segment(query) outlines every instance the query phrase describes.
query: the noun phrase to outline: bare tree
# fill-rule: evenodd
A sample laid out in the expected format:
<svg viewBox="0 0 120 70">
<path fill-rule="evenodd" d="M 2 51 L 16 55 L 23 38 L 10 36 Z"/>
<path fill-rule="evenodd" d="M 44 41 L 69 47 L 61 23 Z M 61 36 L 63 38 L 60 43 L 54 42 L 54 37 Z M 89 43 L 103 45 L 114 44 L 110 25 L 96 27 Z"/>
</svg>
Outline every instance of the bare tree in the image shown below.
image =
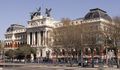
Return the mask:
<svg viewBox="0 0 120 70">
<path fill-rule="evenodd" d="M 67 57 L 67 62 L 68 60 L 71 64 L 72 60 L 72 59 L 77 58 L 80 54 L 81 40 L 81 26 L 79 25 L 71 25 L 71 20 L 67 19 L 62 19 L 63 26 L 58 28 L 55 28 L 53 32 L 54 34 L 54 45 L 59 46 L 61 46 L 61 48 L 65 49 L 65 57 Z"/>
<path fill-rule="evenodd" d="M 119 57 L 118 53 L 119 54 L 118 50 L 120 50 L 120 43 L 119 45 L 120 41 L 120 17 L 117 16 L 113 18 L 114 24 L 114 30 L 115 31 L 111 32 L 112 44 L 114 48 L 115 54 L 117 61 L 117 68 L 119 68 L 120 66 L 119 60 L 118 55 Z"/>
<path fill-rule="evenodd" d="M 0 59 L 4 59 L 4 44 L 1 40 L 0 43 L 0 56 L 1 58 Z"/>
<path fill-rule="evenodd" d="M 92 59 L 91 57 L 92 60 L 92 67 L 94 67 L 94 50 L 96 46 L 96 40 L 97 36 L 96 38 L 97 31 L 94 29 L 93 28 L 95 27 L 91 27 L 91 25 L 86 23 L 82 26 L 84 26 L 83 31 L 84 36 L 83 37 L 83 42 L 84 46 L 85 46 L 90 49 L 91 53 L 90 51 L 91 55 Z M 92 24 L 92 26 L 93 26 L 93 25 Z"/>
<path fill-rule="evenodd" d="M 116 58 L 117 66 L 119 68 L 119 58 L 118 58 L 118 54 L 119 54 L 118 50 L 120 49 L 119 42 L 120 42 L 120 17 L 113 17 L 113 22 L 110 22 L 114 24 L 109 24 L 108 26 L 110 27 L 107 28 L 107 30 L 104 31 L 104 39 L 105 39 L 105 43 L 104 44 L 108 46 L 109 46 L 106 50 L 107 50 L 106 52 L 106 55 L 107 55 L 107 52 L 108 50 L 114 50 L 114 53 Z M 108 62 L 106 61 L 108 63 Z M 106 59 L 107 60 L 107 59 Z"/>
</svg>

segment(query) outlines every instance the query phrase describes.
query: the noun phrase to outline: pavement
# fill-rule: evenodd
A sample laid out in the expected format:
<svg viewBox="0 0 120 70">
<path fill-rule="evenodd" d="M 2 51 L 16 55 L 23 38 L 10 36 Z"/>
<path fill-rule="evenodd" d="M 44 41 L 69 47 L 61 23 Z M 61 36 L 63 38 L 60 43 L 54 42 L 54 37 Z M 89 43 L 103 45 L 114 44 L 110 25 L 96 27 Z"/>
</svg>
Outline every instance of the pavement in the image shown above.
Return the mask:
<svg viewBox="0 0 120 70">
<path fill-rule="evenodd" d="M 94 68 L 87 68 L 73 67 L 46 67 L 42 66 L 44 67 L 7 67 L 0 69 L 3 70 L 100 70 L 102 69 Z M 112 68 L 104 68 L 101 70 L 120 70 L 120 69 Z"/>
<path fill-rule="evenodd" d="M 11 64 L 11 63 L 6 63 L 6 64 L 3 64 L 3 65 L 10 65 L 10 66 L 4 66 L 0 68 L 0 70 L 120 70 L 120 69 L 117 68 L 115 67 L 112 67 L 110 68 L 110 67 L 106 67 L 105 66 L 101 69 L 99 67 L 95 67 L 95 68 L 81 68 L 82 67 L 74 66 L 74 67 L 69 67 L 65 65 L 62 65 L 60 66 L 60 65 L 55 66 L 55 65 L 51 65 L 51 64 L 32 64 L 32 63 L 31 64 L 16 64 L 16 63 L 13 63 Z M 17 65 L 17 66 L 14 66 Z M 1 64 L 2 65 L 2 64 Z"/>
</svg>

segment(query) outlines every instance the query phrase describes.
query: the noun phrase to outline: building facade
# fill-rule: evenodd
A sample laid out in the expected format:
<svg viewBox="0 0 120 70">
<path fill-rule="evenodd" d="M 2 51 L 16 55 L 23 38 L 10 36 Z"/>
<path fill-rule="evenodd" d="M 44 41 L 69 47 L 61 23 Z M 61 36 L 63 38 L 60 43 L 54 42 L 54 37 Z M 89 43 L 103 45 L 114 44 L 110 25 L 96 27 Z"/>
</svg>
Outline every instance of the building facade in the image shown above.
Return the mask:
<svg viewBox="0 0 120 70">
<path fill-rule="evenodd" d="M 92 57 L 96 62 L 100 59 L 104 60 L 107 63 L 108 60 L 112 58 L 114 59 L 115 58 L 116 60 L 115 51 L 116 53 L 115 49 L 109 49 L 113 47 L 112 37 L 111 36 L 113 31 L 114 33 L 114 22 L 113 22 L 111 17 L 107 14 L 107 12 L 98 8 L 94 8 L 96 9 L 90 9 L 90 11 L 82 18 L 76 19 L 71 21 L 69 26 L 71 27 L 71 25 L 74 26 L 80 25 L 81 26 L 81 30 L 77 32 L 81 38 L 82 39 L 78 42 L 81 42 L 79 46 L 80 46 L 79 48 L 82 47 L 82 50 L 83 54 L 82 55 L 83 59 L 87 60 L 88 61 L 92 62 Z M 71 47 L 66 49 L 66 47 L 64 48 L 62 48 L 58 51 L 60 52 L 58 58 L 59 58 L 61 62 L 62 59 L 62 61 L 66 59 L 67 56 L 67 58 L 71 57 L 75 57 L 75 60 L 77 60 L 80 55 L 78 53 L 77 55 L 78 47 L 76 50 L 75 46 L 73 46 Z M 57 28 L 60 29 L 57 31 L 63 30 L 64 26 L 64 24 L 60 23 L 59 23 Z M 61 44 L 58 44 L 61 40 L 59 38 L 64 38 L 62 37 L 58 37 L 58 39 L 60 40 L 55 39 L 58 41 L 57 44 L 59 45 Z M 72 45 L 73 41 L 72 42 L 70 41 L 72 43 L 69 43 L 66 41 L 67 45 Z M 60 35 L 58 36 L 64 36 L 64 34 Z M 70 39 L 67 39 L 67 37 L 65 37 L 67 41 L 68 40 Z M 69 36 L 68 34 L 68 38 L 69 38 L 70 38 Z M 79 33 L 81 31 L 83 32 Z M 63 45 L 65 45 L 64 43 Z M 69 34 L 69 31 L 68 32 Z M 72 38 L 72 35 L 71 36 Z M 73 53 L 70 53 L 71 52 Z"/>
<path fill-rule="evenodd" d="M 52 48 L 54 46 L 53 43 L 54 40 L 53 39 L 52 33 L 53 29 L 58 28 L 64 26 L 62 25 L 64 24 L 59 21 L 55 21 L 50 15 L 50 13 L 51 9 L 46 9 L 45 16 L 41 15 L 40 9 L 31 14 L 31 18 L 28 22 L 28 26 L 25 28 L 24 26 L 16 24 L 12 24 L 7 30 L 5 34 L 5 48 L 7 49 L 20 47 L 20 45 L 24 44 L 28 44 L 32 47 L 37 49 L 36 57 L 39 58 L 52 58 L 54 57 L 53 52 L 54 52 Z M 109 32 L 108 31 L 112 29 L 111 26 L 112 25 L 114 25 L 110 16 L 104 11 L 98 8 L 94 8 L 96 9 L 90 9 L 90 10 L 85 16 L 85 17 L 79 19 L 73 20 L 72 20 L 70 24 L 73 25 L 82 25 L 84 26 L 83 30 L 90 28 L 89 30 L 91 30 L 92 34 L 94 34 L 95 35 L 89 35 L 90 33 L 89 32 L 85 34 L 83 38 L 86 38 L 88 36 L 95 37 L 95 41 L 94 44 L 100 48 L 97 49 L 102 49 L 101 50 L 99 55 L 98 56 L 95 52 L 96 57 L 101 55 L 103 59 L 106 59 L 107 57 L 103 52 L 106 47 L 110 47 L 107 45 L 106 46 L 105 39 L 109 36 Z M 85 47 L 86 46 L 90 46 L 91 43 L 84 42 Z M 91 57 L 91 56 L 84 53 L 84 57 Z M 99 35 L 98 33 L 95 34 L 93 33 L 97 31 L 100 31 Z M 85 52 L 86 48 L 83 48 L 84 52 Z M 94 50 L 96 51 L 97 50 L 96 47 Z M 87 49 L 89 52 L 89 47 Z M 59 52 L 63 52 L 62 50 Z M 88 38 L 87 41 L 89 40 Z M 62 56 L 61 54 L 60 56 Z"/>
<path fill-rule="evenodd" d="M 37 48 L 36 58 L 37 57 L 38 58 L 43 58 L 47 57 L 52 58 L 51 56 L 52 50 L 51 46 L 52 46 L 53 39 L 51 35 L 52 29 L 56 26 L 54 24 L 58 23 L 59 21 L 52 20 L 54 19 L 52 18 L 46 14 L 46 16 L 41 15 L 37 15 L 33 17 L 29 22 L 28 20 L 27 32 L 26 30 L 27 34 L 27 44 L 29 44 L 32 46 L 30 47 Z"/>
<path fill-rule="evenodd" d="M 113 58 L 115 57 L 114 52 L 113 50 L 109 50 L 107 49 L 113 47 L 109 44 L 111 43 L 108 43 L 108 39 L 109 41 L 111 40 L 110 37 L 111 34 L 110 34 L 113 30 L 114 27 L 112 26 L 114 25 L 112 19 L 107 13 L 107 12 L 98 8 L 94 8 L 96 9 L 90 9 L 90 10 L 85 16 L 83 19 L 81 24 L 82 24 L 84 28 L 82 30 L 86 32 L 83 37 L 84 41 L 83 39 L 83 44 L 85 48 L 83 50 L 84 53 L 83 54 L 84 56 L 83 57 L 88 59 L 88 61 L 93 59 L 90 58 L 94 58 L 97 62 L 100 59 L 105 60 L 105 63 L 109 58 L 107 57 L 111 56 L 107 54 L 110 52 L 113 54 L 111 54 Z M 86 53 L 87 52 L 89 53 Z"/>
<path fill-rule="evenodd" d="M 51 35 L 53 29 L 58 22 L 59 24 L 59 21 L 55 21 L 50 15 L 50 10 L 52 9 L 48 9 L 46 8 L 45 14 L 46 12 L 45 16 L 41 15 L 40 7 L 38 11 L 37 9 L 37 11 L 32 13 L 31 15 L 31 19 L 28 22 L 28 26 L 26 27 L 23 26 L 18 24 L 13 24 L 6 30 L 5 37 L 5 49 L 15 49 L 19 47 L 20 47 L 25 44 L 29 44 L 32 47 L 37 49 L 36 58 L 52 58 L 52 50 L 51 48 L 53 40 L 52 35 L 52 33 Z"/>
<path fill-rule="evenodd" d="M 5 49 L 15 49 L 21 46 L 22 45 L 26 44 L 27 43 L 26 40 L 27 39 L 26 36 L 26 28 L 22 25 L 17 24 L 13 24 L 6 30 L 5 37 Z"/>
</svg>

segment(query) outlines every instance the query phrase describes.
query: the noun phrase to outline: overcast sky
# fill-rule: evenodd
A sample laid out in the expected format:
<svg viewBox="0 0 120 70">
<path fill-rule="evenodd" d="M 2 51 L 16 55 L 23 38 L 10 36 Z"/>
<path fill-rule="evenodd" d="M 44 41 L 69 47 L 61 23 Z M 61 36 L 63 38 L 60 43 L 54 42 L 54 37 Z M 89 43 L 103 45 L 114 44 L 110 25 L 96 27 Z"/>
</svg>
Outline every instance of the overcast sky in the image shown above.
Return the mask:
<svg viewBox="0 0 120 70">
<path fill-rule="evenodd" d="M 84 17 L 89 10 L 89 9 L 96 8 L 100 8 L 106 11 L 111 17 L 116 16 L 120 16 L 120 0 L 0 0 L 0 39 L 4 39 L 4 33 L 5 33 L 7 28 L 12 24 L 18 23 L 23 25 L 27 26 L 27 21 L 30 20 L 30 12 L 32 12 L 36 10 L 36 8 L 40 7 L 41 5 L 42 9 L 42 14 L 44 15 L 45 10 L 46 6 L 48 8 L 52 8 L 51 14 L 52 12 L 52 16 L 55 20 L 59 20 L 64 17 L 69 17 L 67 18 L 74 19 Z"/>
</svg>

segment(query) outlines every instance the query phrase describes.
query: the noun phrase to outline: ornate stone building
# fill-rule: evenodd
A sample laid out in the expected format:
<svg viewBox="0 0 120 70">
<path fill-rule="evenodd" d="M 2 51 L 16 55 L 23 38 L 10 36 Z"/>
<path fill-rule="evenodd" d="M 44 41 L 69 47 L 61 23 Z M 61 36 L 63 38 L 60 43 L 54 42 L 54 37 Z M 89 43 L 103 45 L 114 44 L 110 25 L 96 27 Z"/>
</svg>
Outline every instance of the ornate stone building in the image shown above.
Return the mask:
<svg viewBox="0 0 120 70">
<path fill-rule="evenodd" d="M 33 16 L 33 17 L 29 22 L 28 20 L 27 32 L 26 30 L 27 34 L 27 44 L 30 44 L 31 46 L 32 47 L 37 48 L 37 52 L 36 56 L 39 57 L 43 57 L 41 58 L 47 57 L 51 58 L 52 49 L 51 48 L 53 40 L 52 36 L 51 35 L 52 29 L 56 26 L 54 25 L 60 21 L 56 21 L 52 19 L 54 18 L 51 18 L 50 14 L 48 15 L 47 13 L 46 16 L 40 15 Z"/>
<path fill-rule="evenodd" d="M 23 25 L 15 24 L 11 24 L 11 26 L 6 30 L 5 37 L 5 48 L 8 49 L 14 49 L 20 47 L 22 45 L 27 43 L 26 38 L 26 29 Z"/>
<path fill-rule="evenodd" d="M 51 9 L 47 9 L 46 7 L 45 16 L 41 15 L 41 8 L 40 8 L 35 12 L 31 13 L 31 18 L 28 22 L 28 26 L 26 27 L 25 27 L 21 25 L 16 24 L 12 24 L 7 30 L 5 34 L 5 48 L 8 49 L 15 49 L 25 44 L 29 44 L 32 47 L 37 49 L 36 57 L 39 58 L 43 58 L 47 57 L 52 58 L 51 56 L 52 50 L 51 48 L 53 40 L 52 36 L 51 32 L 52 34 L 52 30 L 55 26 L 55 24 L 59 23 L 59 21 L 55 21 L 50 15 L 50 13 Z"/>
<path fill-rule="evenodd" d="M 83 58 L 88 61 L 92 61 L 92 56 L 93 54 L 93 58 L 96 60 L 94 61 L 99 61 L 97 60 L 102 59 L 106 61 L 111 58 L 115 58 L 115 50 L 109 48 L 113 47 L 112 46 L 113 42 L 111 42 L 111 32 L 115 31 L 113 30 L 114 28 L 114 22 L 113 22 L 111 17 L 107 14 L 107 12 L 98 8 L 94 8 L 96 9 L 90 9 L 90 11 L 82 18 L 76 19 L 71 21 L 70 26 L 72 25 L 75 26 L 73 25 L 77 26 L 75 25 L 81 25 L 82 27 L 81 26 L 82 33 L 80 34 L 81 36 L 82 37 L 80 42 L 83 42 L 81 43 L 82 45 L 83 46 L 79 45 L 84 48 L 82 50 L 83 54 Z M 60 48 L 60 52 L 61 54 L 57 57 L 60 59 L 65 59 L 67 55 L 68 58 L 67 52 L 69 51 L 65 51 L 65 50 L 63 47 L 61 50 Z M 60 23 L 56 25 L 58 26 L 57 29 L 58 27 L 61 31 L 61 29 L 63 25 L 64 24 Z M 74 52 L 77 50 L 73 48 L 75 47 L 69 49 L 74 50 Z M 72 54 L 68 55 L 71 56 L 72 56 Z M 75 56 L 78 57 L 78 55 Z M 62 54 L 63 53 L 65 54 Z M 112 54 L 109 54 L 110 53 Z"/>
<path fill-rule="evenodd" d="M 24 26 L 16 24 L 12 24 L 7 30 L 5 34 L 5 43 L 6 48 L 16 48 L 23 44 L 28 44 L 32 46 L 30 47 L 37 48 L 37 50 L 36 57 L 39 58 L 46 58 L 44 57 L 52 58 L 53 55 L 51 54 L 54 52 L 51 47 L 52 45 L 53 47 L 53 39 L 52 32 L 54 28 L 62 27 L 64 25 L 59 21 L 55 21 L 50 15 L 50 13 L 51 9 L 46 9 L 46 14 L 45 16 L 41 15 L 41 11 L 40 13 L 41 8 L 39 8 L 35 13 L 34 11 L 31 15 L 31 18 L 28 22 L 28 26 L 25 28 Z M 109 36 L 109 32 L 108 31 L 112 29 L 111 27 L 112 21 L 111 17 L 104 11 L 98 8 L 94 9 L 90 9 L 90 10 L 85 16 L 85 17 L 79 19 L 73 20 L 71 21 L 71 25 L 82 25 L 84 26 L 83 30 L 90 28 L 89 30 L 91 30 L 93 35 L 90 36 L 95 37 L 95 40 L 94 45 L 98 46 L 101 50 L 100 52 L 103 59 L 107 58 L 107 56 L 105 55 L 103 55 L 103 49 L 104 49 L 109 46 L 107 44 L 106 46 L 105 39 Z M 85 47 L 86 46 L 91 46 L 90 43 L 84 42 Z M 83 38 L 87 38 L 87 41 L 89 41 L 89 39 L 87 37 L 88 34 L 86 33 Z M 101 31 L 101 33 L 100 34 L 94 33 L 96 31 Z M 83 51 L 86 52 L 85 50 L 87 49 L 89 52 L 89 47 L 88 48 L 84 48 Z M 83 57 L 92 57 L 85 54 L 84 55 Z M 95 53 L 96 56 L 94 57 L 97 57 L 97 54 Z M 97 50 L 95 47 L 95 51 Z M 100 55 L 99 53 L 98 57 Z M 60 52 L 62 52 L 61 50 Z"/>
<path fill-rule="evenodd" d="M 83 37 L 84 41 L 83 39 L 84 43 L 83 44 L 85 48 L 83 49 L 84 53 L 83 56 L 84 54 L 84 58 L 87 58 L 91 60 L 92 56 L 92 50 L 94 54 L 93 53 L 93 58 L 97 61 L 98 59 L 102 59 L 104 60 L 108 59 L 109 54 L 108 56 L 107 54 L 112 50 L 108 50 L 108 48 L 112 47 L 111 44 L 113 43 L 108 43 L 108 41 L 111 41 L 110 33 L 112 32 L 114 27 L 112 26 L 114 25 L 112 19 L 107 13 L 107 12 L 98 8 L 94 8 L 96 9 L 89 9 L 91 10 L 87 13 L 83 19 L 81 24 L 82 24 L 84 28 L 81 30 L 85 31 L 86 31 L 86 32 Z M 115 57 L 115 55 L 112 55 L 112 57 Z M 113 54 L 115 53 L 113 52 L 112 52 Z M 91 54 L 87 54 L 90 53 Z M 87 52 L 89 52 L 87 53 L 86 52 Z"/>
</svg>

